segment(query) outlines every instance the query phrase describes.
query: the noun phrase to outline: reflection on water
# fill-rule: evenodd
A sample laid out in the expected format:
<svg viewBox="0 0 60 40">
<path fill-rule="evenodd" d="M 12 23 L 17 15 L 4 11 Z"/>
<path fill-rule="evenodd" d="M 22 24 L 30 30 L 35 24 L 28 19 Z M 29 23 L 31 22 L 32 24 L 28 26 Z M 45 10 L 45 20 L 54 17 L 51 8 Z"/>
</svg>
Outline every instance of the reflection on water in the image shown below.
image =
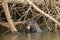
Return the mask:
<svg viewBox="0 0 60 40">
<path fill-rule="evenodd" d="M 32 33 L 28 34 L 24 33 L 19 34 L 21 35 L 13 35 L 9 34 L 2 37 L 0 37 L 0 40 L 60 40 L 60 33 Z"/>
</svg>

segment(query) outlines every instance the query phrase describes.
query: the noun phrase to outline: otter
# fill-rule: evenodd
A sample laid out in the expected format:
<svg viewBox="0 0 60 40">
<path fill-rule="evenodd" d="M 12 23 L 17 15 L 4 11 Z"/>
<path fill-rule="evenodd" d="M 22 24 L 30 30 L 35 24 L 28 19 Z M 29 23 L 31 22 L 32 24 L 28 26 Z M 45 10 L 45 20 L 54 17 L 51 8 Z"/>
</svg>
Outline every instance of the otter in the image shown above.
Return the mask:
<svg viewBox="0 0 60 40">
<path fill-rule="evenodd" d="M 33 20 L 29 20 L 27 23 L 26 30 L 27 33 L 39 32 L 43 32 L 42 31 L 39 26 L 37 22 Z"/>
</svg>

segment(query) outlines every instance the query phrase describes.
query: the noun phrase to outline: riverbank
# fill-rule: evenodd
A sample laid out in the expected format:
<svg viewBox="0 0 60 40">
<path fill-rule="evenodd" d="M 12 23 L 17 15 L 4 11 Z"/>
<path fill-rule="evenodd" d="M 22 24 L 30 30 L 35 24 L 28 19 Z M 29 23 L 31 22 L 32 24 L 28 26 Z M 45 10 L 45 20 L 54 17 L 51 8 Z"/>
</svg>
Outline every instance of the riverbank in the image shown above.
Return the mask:
<svg viewBox="0 0 60 40">
<path fill-rule="evenodd" d="M 22 3 L 19 2 L 19 3 L 16 3 L 16 2 L 10 3 L 8 2 L 8 8 L 9 8 L 10 14 L 12 18 L 14 26 L 16 26 L 17 29 L 18 29 L 18 31 L 22 32 L 25 31 L 26 24 L 25 24 L 28 20 L 34 19 L 34 21 L 36 21 L 41 29 L 43 30 L 48 30 L 48 31 L 59 31 L 60 30 L 60 26 L 59 26 L 60 25 L 59 22 L 60 22 L 60 16 L 59 16 L 60 15 L 60 6 L 59 6 L 60 5 L 58 1 L 52 1 L 53 0 L 47 1 L 46 0 L 42 2 L 39 2 L 37 3 L 37 2 L 34 3 L 34 2 L 33 2 L 40 10 L 42 10 L 44 14 L 47 14 L 50 15 L 50 18 L 47 17 L 47 16 L 40 13 L 40 12 L 36 11 L 36 9 L 32 5 L 29 5 L 26 1 L 25 3 L 27 3 L 27 4 L 23 4 L 24 2 L 21 1 Z M 11 31 L 9 30 L 10 26 L 8 22 L 5 14 L 4 9 L 3 10 L 2 3 L 0 3 L 0 24 L 1 26 L 0 27 L 2 27 L 3 26 L 4 28 L 1 28 L 2 30 L 1 31 L 3 31 L 3 33 L 7 31 Z M 52 21 L 52 19 L 51 18 L 54 18 L 54 20 Z M 7 28 L 6 31 L 4 29 Z M 55 19 L 56 19 L 56 20 Z M 55 21 L 54 20 L 55 20 Z M 21 30 L 22 30 L 22 31 Z"/>
</svg>

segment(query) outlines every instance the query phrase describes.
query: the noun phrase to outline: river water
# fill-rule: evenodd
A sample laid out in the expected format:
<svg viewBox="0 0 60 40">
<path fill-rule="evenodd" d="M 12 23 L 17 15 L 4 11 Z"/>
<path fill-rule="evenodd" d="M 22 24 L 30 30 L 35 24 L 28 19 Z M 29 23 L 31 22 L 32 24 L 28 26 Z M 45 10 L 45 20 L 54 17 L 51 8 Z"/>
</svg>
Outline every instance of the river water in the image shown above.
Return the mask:
<svg viewBox="0 0 60 40">
<path fill-rule="evenodd" d="M 45 32 L 41 33 L 33 33 L 25 34 L 27 33 L 22 33 L 19 35 L 15 35 L 9 34 L 2 36 L 0 36 L 0 40 L 60 40 L 60 33 L 54 32 L 55 33 L 48 32 Z"/>
</svg>

